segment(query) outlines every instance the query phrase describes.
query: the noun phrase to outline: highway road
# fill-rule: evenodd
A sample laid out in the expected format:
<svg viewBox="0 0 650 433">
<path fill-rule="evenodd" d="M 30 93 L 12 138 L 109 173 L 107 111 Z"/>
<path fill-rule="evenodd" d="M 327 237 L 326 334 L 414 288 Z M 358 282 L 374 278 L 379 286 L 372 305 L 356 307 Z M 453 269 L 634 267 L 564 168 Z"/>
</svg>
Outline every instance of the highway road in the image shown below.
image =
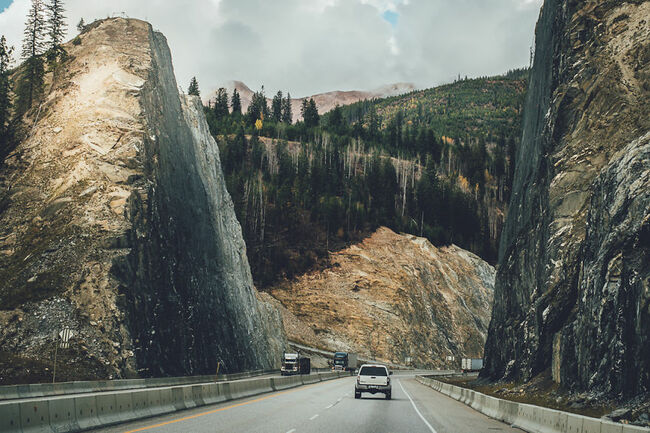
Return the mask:
<svg viewBox="0 0 650 433">
<path fill-rule="evenodd" d="M 354 377 L 347 377 L 286 390 L 165 415 L 93 431 L 100 433 L 131 433 L 140 432 L 163 433 L 177 432 L 208 433 L 224 432 L 295 433 L 315 433 L 336 432 L 359 433 L 403 432 L 414 433 L 471 433 L 518 432 L 522 431 L 492 419 L 415 381 L 413 373 L 396 373 L 392 377 L 393 387 L 392 400 L 385 400 L 383 394 L 363 394 L 362 399 L 354 400 Z"/>
</svg>

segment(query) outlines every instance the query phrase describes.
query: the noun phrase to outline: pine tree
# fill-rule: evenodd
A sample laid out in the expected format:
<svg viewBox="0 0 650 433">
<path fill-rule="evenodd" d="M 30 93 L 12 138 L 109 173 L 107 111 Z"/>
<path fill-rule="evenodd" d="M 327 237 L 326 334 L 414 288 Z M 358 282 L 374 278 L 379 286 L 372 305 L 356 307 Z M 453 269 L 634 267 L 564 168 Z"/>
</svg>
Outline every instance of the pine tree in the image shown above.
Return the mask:
<svg viewBox="0 0 650 433">
<path fill-rule="evenodd" d="M 377 114 L 374 104 L 370 107 L 368 126 L 368 134 L 371 141 L 380 141 L 381 137 L 380 127 L 381 125 L 381 120 Z"/>
<path fill-rule="evenodd" d="M 292 113 L 291 98 L 289 92 L 287 92 L 287 97 L 283 100 L 282 107 L 282 122 L 289 124 L 293 123 L 292 122 Z"/>
<path fill-rule="evenodd" d="M 317 107 L 313 98 L 311 98 L 308 100 L 304 99 L 301 108 L 301 112 L 305 126 L 310 127 L 315 127 L 319 125 L 320 118 Z"/>
<path fill-rule="evenodd" d="M 10 122 L 12 103 L 10 94 L 11 88 L 9 77 L 9 69 L 11 62 L 11 58 L 13 51 L 13 47 L 8 47 L 4 34 L 0 39 L 0 163 L 10 151 L 10 144 L 13 134 Z"/>
<path fill-rule="evenodd" d="M 44 40 L 46 31 L 46 26 L 43 14 L 44 10 L 42 0 L 32 0 L 32 4 L 28 14 L 24 34 L 22 57 L 25 60 L 23 72 L 18 84 L 17 93 L 17 113 L 19 117 L 32 107 L 34 100 L 39 98 L 43 88 L 44 66 L 42 55 L 45 48 L 45 44 Z"/>
<path fill-rule="evenodd" d="M 305 121 L 306 114 L 308 110 L 308 101 L 307 99 L 303 99 L 301 102 L 301 109 L 300 113 L 302 118 L 303 118 L 303 121 Z"/>
<path fill-rule="evenodd" d="M 283 98 L 282 91 L 278 91 L 276 95 L 273 97 L 271 111 L 272 119 L 276 122 L 281 122 L 282 118 L 282 110 Z"/>
<path fill-rule="evenodd" d="M 197 77 L 192 77 L 188 89 L 188 95 L 200 96 L 200 92 L 198 82 L 196 78 Z"/>
<path fill-rule="evenodd" d="M 48 17 L 47 26 L 49 41 L 48 59 L 51 64 L 55 63 L 59 58 L 65 55 L 65 51 L 61 44 L 63 41 L 67 32 L 67 25 L 65 21 L 63 0 L 50 0 L 46 7 Z"/>
<path fill-rule="evenodd" d="M 82 17 L 78 23 L 76 27 L 80 34 L 81 33 L 85 30 L 86 25 L 84 20 L 83 17 Z"/>
<path fill-rule="evenodd" d="M 261 91 L 257 92 L 253 94 L 251 102 L 247 110 L 248 123 L 251 125 L 254 125 L 258 119 L 264 120 L 269 117 L 269 110 L 266 99 L 264 91 L 264 86 L 262 86 Z"/>
<path fill-rule="evenodd" d="M 225 117 L 229 114 L 228 99 L 227 92 L 225 88 L 219 88 L 217 92 L 214 109 L 215 117 L 219 120 Z"/>
<path fill-rule="evenodd" d="M 333 109 L 329 118 L 329 124 L 328 126 L 338 132 L 343 125 L 343 119 L 341 107 L 337 104 L 336 105 L 334 109 Z"/>
<path fill-rule="evenodd" d="M 242 113 L 241 101 L 239 93 L 236 88 L 235 90 L 234 88 L 231 100 L 232 115 L 241 115 Z"/>
</svg>

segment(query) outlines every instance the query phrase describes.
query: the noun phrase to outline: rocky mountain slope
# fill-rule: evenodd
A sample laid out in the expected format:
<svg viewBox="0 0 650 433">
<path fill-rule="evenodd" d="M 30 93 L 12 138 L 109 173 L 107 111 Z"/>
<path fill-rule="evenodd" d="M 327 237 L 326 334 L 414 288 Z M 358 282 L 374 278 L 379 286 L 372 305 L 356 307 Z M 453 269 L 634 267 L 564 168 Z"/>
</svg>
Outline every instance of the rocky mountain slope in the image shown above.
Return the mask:
<svg viewBox="0 0 650 433">
<path fill-rule="evenodd" d="M 300 98 L 292 98 L 291 103 L 294 121 L 301 119 L 301 107 L 303 100 L 313 98 L 317 106 L 319 113 L 323 114 L 331 110 L 337 105 L 341 106 L 351 104 L 362 100 L 376 98 L 381 98 L 403 94 L 415 90 L 414 84 L 409 83 L 397 83 L 388 85 L 369 91 L 335 91 L 317 94 Z M 242 111 L 245 112 L 252 100 L 254 92 L 244 83 L 240 81 L 230 81 L 225 86 L 230 96 L 235 88 L 240 94 L 242 106 Z M 270 107 L 273 95 L 267 95 L 267 100 Z M 214 98 L 214 93 L 209 96 Z"/>
<path fill-rule="evenodd" d="M 70 57 L 59 71 L 41 107 L 32 111 L 33 130 L 0 170 L 0 383 L 48 379 L 56 333 L 66 326 L 75 332 L 70 349 L 59 349 L 59 361 L 67 366 L 56 375 L 61 379 L 74 379 L 212 373 L 218 359 L 224 360 L 228 371 L 270 367 L 277 362 L 285 342 L 277 311 L 258 301 L 251 277 L 241 233 L 221 171 L 218 148 L 209 133 L 198 98 L 179 96 L 166 40 L 147 23 L 138 20 L 110 19 L 93 23 L 80 37 L 79 43 L 65 45 Z"/>
<path fill-rule="evenodd" d="M 502 237 L 493 313 L 487 344 L 485 377 L 527 380 L 545 372 L 565 388 L 626 397 L 650 392 L 650 31 L 650 1 L 587 1 L 546 0 L 537 25 L 535 58 L 524 117 L 522 143 L 518 150 L 512 200 Z"/>
<path fill-rule="evenodd" d="M 455 246 L 436 248 L 428 240 L 410 235 L 398 234 L 385 227 L 381 227 L 362 242 L 330 255 L 330 267 L 320 271 L 314 271 L 292 280 L 277 285 L 268 292 L 280 305 L 287 335 L 291 340 L 332 351 L 341 350 L 355 351 L 366 357 L 402 364 L 411 356 L 413 365 L 421 367 L 444 366 L 446 355 L 478 357 L 482 355 L 491 308 L 495 270 L 491 266 L 476 256 Z"/>
</svg>

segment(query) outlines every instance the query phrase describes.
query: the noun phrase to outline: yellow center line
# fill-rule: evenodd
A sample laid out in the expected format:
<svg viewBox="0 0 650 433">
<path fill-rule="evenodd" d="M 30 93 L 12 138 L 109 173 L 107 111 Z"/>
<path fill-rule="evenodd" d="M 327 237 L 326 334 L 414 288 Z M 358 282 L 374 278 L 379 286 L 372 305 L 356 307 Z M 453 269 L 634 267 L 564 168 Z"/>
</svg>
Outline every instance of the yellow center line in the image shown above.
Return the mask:
<svg viewBox="0 0 650 433">
<path fill-rule="evenodd" d="M 288 391 L 275 392 L 261 398 L 239 403 L 225 407 L 192 415 L 168 421 L 127 431 L 123 433 L 134 433 L 161 427 L 172 424 L 205 416 L 223 411 L 258 402 L 277 396 L 295 392 L 316 386 L 326 382 L 320 382 L 318 383 L 312 384 L 305 386 L 297 387 L 297 389 L 288 390 Z"/>
</svg>

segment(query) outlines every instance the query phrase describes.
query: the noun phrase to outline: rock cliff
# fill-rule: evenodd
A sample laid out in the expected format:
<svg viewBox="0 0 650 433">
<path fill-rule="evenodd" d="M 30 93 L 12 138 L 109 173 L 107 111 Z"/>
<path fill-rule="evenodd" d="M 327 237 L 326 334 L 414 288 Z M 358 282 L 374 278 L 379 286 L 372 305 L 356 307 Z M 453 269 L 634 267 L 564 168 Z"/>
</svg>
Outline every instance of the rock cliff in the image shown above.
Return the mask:
<svg viewBox="0 0 650 433">
<path fill-rule="evenodd" d="M 95 23 L 80 36 L 80 43 L 66 45 L 70 57 L 57 73 L 45 102 L 32 113 L 34 128 L 1 170 L 0 223 L 0 382 L 34 380 L 46 374 L 54 348 L 53 334 L 65 326 L 76 332 L 70 348 L 58 351 L 65 365 L 61 379 L 99 378 L 144 375 L 175 375 L 213 373 L 218 360 L 223 360 L 228 371 L 270 367 L 279 360 L 285 342 L 278 312 L 257 300 L 246 256 L 245 247 L 221 170 L 217 145 L 209 134 L 199 99 L 179 94 L 165 37 L 139 20 L 111 19 Z M 11 367 L 21 364 L 23 372 Z"/>
<path fill-rule="evenodd" d="M 270 290 L 270 294 L 280 303 L 286 332 L 291 340 L 332 351 L 343 350 L 358 352 L 364 357 L 403 364 L 410 358 L 413 365 L 420 367 L 441 367 L 446 365 L 446 355 L 481 357 L 491 309 L 495 271 L 491 266 L 473 254 L 454 246 L 436 248 L 428 240 L 410 235 L 398 234 L 385 227 L 381 227 L 362 242 L 330 255 L 330 266 L 322 271 L 314 271 L 292 280 L 281 283 Z"/>
<path fill-rule="evenodd" d="M 623 396 L 637 395 L 650 389 L 650 1 L 607 1 L 545 0 L 537 26 L 535 58 L 524 116 L 522 142 L 518 150 L 512 200 L 501 241 L 493 312 L 486 348 L 486 367 L 483 374 L 493 379 L 506 378 L 526 381 L 545 371 L 564 388 Z"/>
</svg>

